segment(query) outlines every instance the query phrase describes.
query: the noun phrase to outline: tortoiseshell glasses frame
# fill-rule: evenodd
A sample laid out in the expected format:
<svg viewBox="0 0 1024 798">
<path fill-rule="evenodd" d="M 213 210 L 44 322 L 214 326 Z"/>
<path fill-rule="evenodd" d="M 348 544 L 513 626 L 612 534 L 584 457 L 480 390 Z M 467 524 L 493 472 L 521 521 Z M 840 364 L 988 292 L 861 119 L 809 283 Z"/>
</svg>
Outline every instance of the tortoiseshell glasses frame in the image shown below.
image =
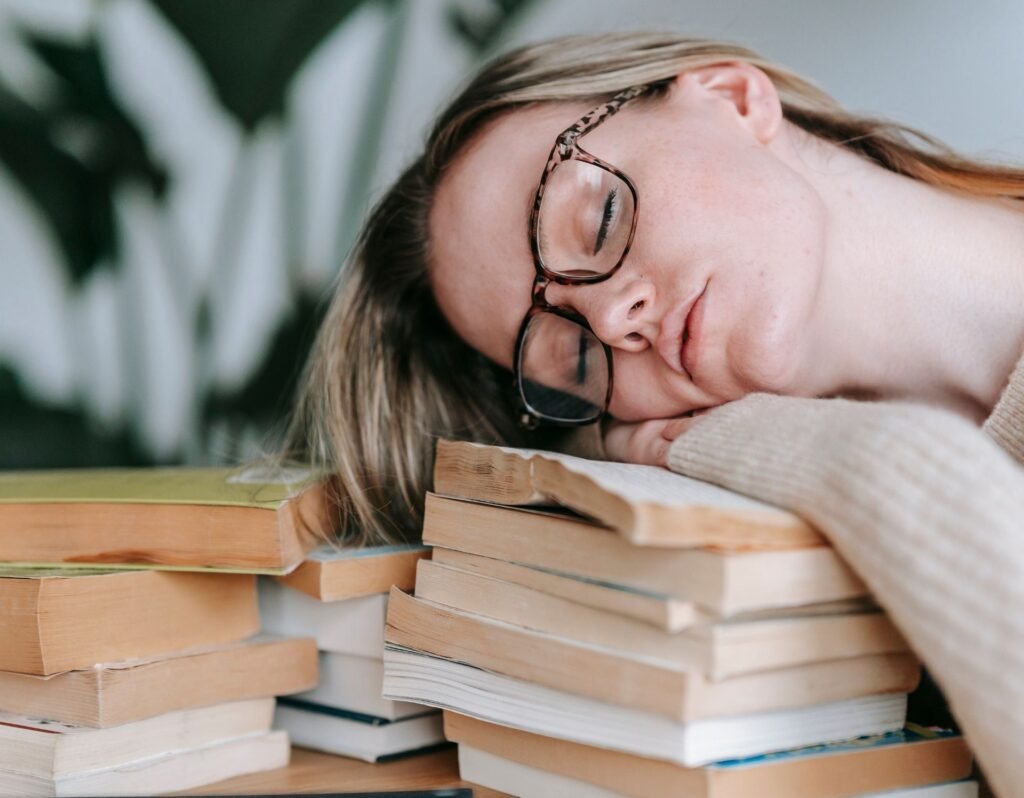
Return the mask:
<svg viewBox="0 0 1024 798">
<path fill-rule="evenodd" d="M 588 113 L 557 137 L 539 182 L 529 219 L 529 238 L 536 274 L 532 289 L 532 303 L 519 328 L 513 358 L 514 379 L 520 405 L 519 421 L 522 427 L 533 428 L 543 422 L 566 426 L 580 426 L 596 422 L 606 413 L 612 394 L 612 349 L 595 335 L 589 323 L 581 314 L 549 304 L 544 294 L 551 281 L 563 285 L 594 284 L 608 279 L 618 271 L 627 256 L 635 233 L 637 221 L 637 192 L 635 184 L 625 173 L 583 149 L 578 141 L 633 100 L 654 90 L 661 84 L 648 84 L 624 90 Z M 632 196 L 632 218 L 628 235 L 622 252 L 613 266 L 603 272 L 591 274 L 565 274 L 548 268 L 544 261 L 540 238 L 540 213 L 546 185 L 550 177 L 562 163 L 577 160 L 597 167 L 615 176 L 627 187 Z M 592 416 L 576 419 L 554 417 L 535 408 L 528 399 L 523 379 L 523 356 L 528 330 L 535 316 L 550 313 L 575 323 L 590 332 L 602 345 L 607 364 L 607 386 L 602 406 Z"/>
</svg>

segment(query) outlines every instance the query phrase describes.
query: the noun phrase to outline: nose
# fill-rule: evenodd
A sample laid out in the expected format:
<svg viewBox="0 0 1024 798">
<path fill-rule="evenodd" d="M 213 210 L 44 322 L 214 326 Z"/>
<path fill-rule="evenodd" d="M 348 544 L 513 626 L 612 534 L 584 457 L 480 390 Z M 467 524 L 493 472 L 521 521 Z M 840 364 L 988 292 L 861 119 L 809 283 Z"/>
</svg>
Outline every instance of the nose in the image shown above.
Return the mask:
<svg viewBox="0 0 1024 798">
<path fill-rule="evenodd" d="M 585 317 L 596 335 L 608 345 L 628 352 L 639 352 L 656 343 L 658 328 L 654 315 L 655 288 L 652 283 L 641 276 L 632 276 L 621 271 L 603 282 L 586 285 L 564 285 L 549 283 L 545 294 L 547 301 L 554 305 L 571 308 Z"/>
</svg>

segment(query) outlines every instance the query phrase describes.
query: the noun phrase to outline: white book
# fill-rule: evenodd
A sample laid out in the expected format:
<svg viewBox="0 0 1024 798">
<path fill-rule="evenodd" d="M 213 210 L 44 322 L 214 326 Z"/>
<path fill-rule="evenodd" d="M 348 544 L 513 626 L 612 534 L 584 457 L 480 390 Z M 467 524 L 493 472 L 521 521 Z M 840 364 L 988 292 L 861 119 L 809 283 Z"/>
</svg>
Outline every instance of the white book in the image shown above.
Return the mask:
<svg viewBox="0 0 1024 798">
<path fill-rule="evenodd" d="M 319 684 L 314 689 L 296 694 L 292 698 L 391 721 L 424 713 L 423 705 L 388 700 L 382 697 L 384 667 L 381 659 L 334 652 L 321 651 L 319 655 Z"/>
<path fill-rule="evenodd" d="M 570 741 L 671 761 L 688 767 L 865 735 L 879 734 L 904 727 L 906 712 L 906 694 L 877 695 L 791 709 L 678 722 L 669 718 L 567 693 L 418 652 L 389 647 L 385 651 L 384 695 L 388 698 L 416 702 L 462 713 L 483 720 Z"/>
<path fill-rule="evenodd" d="M 261 578 L 258 583 L 259 607 L 263 632 L 283 635 L 315 637 L 318 649 L 381 659 L 383 647 L 383 634 L 387 605 L 387 594 L 381 594 L 330 602 L 322 602 L 297 590 L 284 586 L 269 578 Z"/>
<path fill-rule="evenodd" d="M 275 703 L 273 698 L 261 698 L 171 712 L 145 719 L 107 728 L 90 728 L 8 714 L 0 714 L 0 770 L 48 779 L 59 779 L 85 772 L 123 765 L 160 755 L 176 748 L 196 748 L 248 734 L 265 732 L 270 729 Z"/>
<path fill-rule="evenodd" d="M 173 750 L 159 756 L 138 760 L 118 766 L 55 779 L 0 770 L 0 796 L 18 796 L 24 798 L 39 796 L 129 796 L 154 795 L 190 789 L 238 776 L 286 767 L 289 763 L 290 746 L 287 734 L 279 730 L 235 738 L 200 747 Z"/>
<path fill-rule="evenodd" d="M 433 712 L 387 723 L 369 723 L 347 717 L 342 713 L 332 713 L 330 708 L 298 707 L 282 704 L 277 707 L 273 726 L 287 731 L 295 745 L 372 762 L 438 745 L 445 742 L 441 712 Z"/>
<path fill-rule="evenodd" d="M 463 780 L 523 798 L 548 798 L 555 795 L 561 798 L 628 798 L 621 793 L 609 791 L 586 782 L 535 768 L 497 756 L 491 753 L 459 744 L 458 751 L 460 776 Z M 974 781 L 958 781 L 939 784 L 852 796 L 849 798 L 978 798 L 978 783 Z"/>
</svg>

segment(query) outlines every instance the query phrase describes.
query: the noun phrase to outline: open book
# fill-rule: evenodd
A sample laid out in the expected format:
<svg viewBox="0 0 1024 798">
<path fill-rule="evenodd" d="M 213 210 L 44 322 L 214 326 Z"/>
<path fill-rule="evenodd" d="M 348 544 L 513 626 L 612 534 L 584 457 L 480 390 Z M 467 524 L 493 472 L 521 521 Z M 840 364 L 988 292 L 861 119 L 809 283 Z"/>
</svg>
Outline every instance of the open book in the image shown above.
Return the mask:
<svg viewBox="0 0 1024 798">
<path fill-rule="evenodd" d="M 802 519 L 786 510 L 656 467 L 590 460 L 551 452 L 482 445 L 467 442 L 439 441 L 434 472 L 434 492 L 442 495 L 504 505 L 539 505 L 555 503 L 595 519 L 615 530 L 632 544 L 665 547 L 707 547 L 725 549 L 799 548 L 826 544 L 824 538 Z"/>
</svg>

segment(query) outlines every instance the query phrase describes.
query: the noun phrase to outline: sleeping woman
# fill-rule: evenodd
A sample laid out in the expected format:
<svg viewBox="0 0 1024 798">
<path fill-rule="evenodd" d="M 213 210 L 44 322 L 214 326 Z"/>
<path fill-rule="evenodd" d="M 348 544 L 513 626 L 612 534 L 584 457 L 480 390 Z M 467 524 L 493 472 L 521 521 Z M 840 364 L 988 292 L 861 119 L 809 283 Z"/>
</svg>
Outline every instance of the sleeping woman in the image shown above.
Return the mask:
<svg viewBox="0 0 1024 798">
<path fill-rule="evenodd" d="M 384 541 L 417 535 L 437 437 L 554 449 L 669 468 L 791 509 L 817 526 L 862 577 L 934 674 L 998 795 L 1013 796 L 1024 782 L 1024 678 L 1024 313 L 1024 170 L 966 159 L 922 134 L 887 121 L 847 113 L 819 87 L 739 46 L 663 34 L 565 38 L 512 52 L 488 65 L 437 120 L 423 151 L 377 205 L 343 271 L 311 359 L 291 434 L 291 451 L 339 474 L 339 520 L 352 541 Z"/>
</svg>

